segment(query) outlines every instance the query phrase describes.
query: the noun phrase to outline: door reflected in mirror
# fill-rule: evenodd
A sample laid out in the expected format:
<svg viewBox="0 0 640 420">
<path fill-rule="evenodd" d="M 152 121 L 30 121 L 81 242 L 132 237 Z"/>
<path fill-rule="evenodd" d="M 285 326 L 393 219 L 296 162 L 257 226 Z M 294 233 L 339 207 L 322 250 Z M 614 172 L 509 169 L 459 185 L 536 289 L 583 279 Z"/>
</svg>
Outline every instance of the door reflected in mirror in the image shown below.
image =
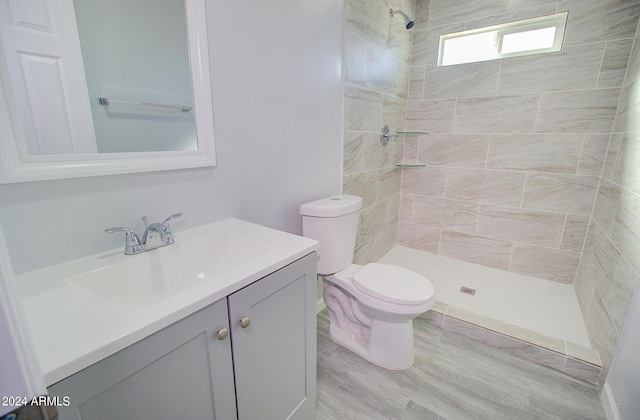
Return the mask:
<svg viewBox="0 0 640 420">
<path fill-rule="evenodd" d="M 138 0 L 134 2 L 123 0 L 58 0 L 25 2 L 0 1 L 0 183 L 55 179 L 212 166 L 216 164 L 205 0 Z"/>
</svg>

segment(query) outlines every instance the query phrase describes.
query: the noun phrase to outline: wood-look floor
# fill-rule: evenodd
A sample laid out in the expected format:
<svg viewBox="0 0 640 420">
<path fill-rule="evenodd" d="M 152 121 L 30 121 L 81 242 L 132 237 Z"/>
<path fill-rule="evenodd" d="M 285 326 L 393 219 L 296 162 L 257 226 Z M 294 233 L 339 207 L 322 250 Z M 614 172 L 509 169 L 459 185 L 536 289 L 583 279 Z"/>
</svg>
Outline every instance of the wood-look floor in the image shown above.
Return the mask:
<svg viewBox="0 0 640 420">
<path fill-rule="evenodd" d="M 419 318 L 414 321 L 416 361 L 412 368 L 402 371 L 392 371 L 377 367 L 332 341 L 328 335 L 328 316 L 325 308 L 318 317 L 317 420 L 364 419 L 448 419 L 452 420 L 475 419 L 606 419 L 598 391 L 581 384 L 556 371 L 516 358 L 505 352 L 441 329 Z"/>
</svg>

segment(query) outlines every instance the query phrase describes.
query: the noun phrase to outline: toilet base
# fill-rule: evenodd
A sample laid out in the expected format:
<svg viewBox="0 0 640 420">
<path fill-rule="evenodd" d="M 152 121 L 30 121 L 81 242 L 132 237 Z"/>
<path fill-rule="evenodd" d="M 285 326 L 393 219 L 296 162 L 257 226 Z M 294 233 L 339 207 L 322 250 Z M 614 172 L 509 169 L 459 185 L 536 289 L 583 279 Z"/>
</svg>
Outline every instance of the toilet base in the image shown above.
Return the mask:
<svg viewBox="0 0 640 420">
<path fill-rule="evenodd" d="M 333 322 L 330 323 L 329 334 L 332 340 L 338 344 L 352 351 L 375 365 L 392 370 L 402 370 L 410 368 L 415 362 L 413 324 L 412 320 L 399 323 L 392 323 L 376 320 L 372 320 L 370 336 L 367 340 L 362 337 L 357 337 L 344 331 Z"/>
</svg>

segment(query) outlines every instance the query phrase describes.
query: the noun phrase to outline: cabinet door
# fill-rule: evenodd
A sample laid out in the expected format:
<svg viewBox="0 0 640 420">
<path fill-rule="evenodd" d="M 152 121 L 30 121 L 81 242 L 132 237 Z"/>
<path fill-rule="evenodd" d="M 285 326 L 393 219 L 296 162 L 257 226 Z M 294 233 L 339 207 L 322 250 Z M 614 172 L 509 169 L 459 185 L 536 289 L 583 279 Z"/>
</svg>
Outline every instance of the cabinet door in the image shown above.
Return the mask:
<svg viewBox="0 0 640 420">
<path fill-rule="evenodd" d="M 219 340 L 216 333 L 223 328 L 228 328 L 228 314 L 225 298 L 191 315 L 50 387 L 49 391 L 52 396 L 69 397 L 70 407 L 58 407 L 60 420 L 73 419 L 219 419 L 226 420 L 236 418 L 232 360 L 230 339 Z"/>
<path fill-rule="evenodd" d="M 315 252 L 228 296 L 236 385 L 236 393 L 239 419 L 314 419 L 316 395 L 316 270 L 317 258 Z M 243 319 L 249 319 L 249 325 L 244 328 L 241 324 Z"/>
</svg>

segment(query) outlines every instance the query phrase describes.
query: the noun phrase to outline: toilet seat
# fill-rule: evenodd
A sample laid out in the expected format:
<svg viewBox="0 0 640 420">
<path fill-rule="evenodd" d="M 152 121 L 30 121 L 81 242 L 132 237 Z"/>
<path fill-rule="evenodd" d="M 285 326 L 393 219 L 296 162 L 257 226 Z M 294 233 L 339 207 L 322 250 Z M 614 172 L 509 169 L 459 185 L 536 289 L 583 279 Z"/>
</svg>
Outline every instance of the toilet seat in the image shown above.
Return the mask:
<svg viewBox="0 0 640 420">
<path fill-rule="evenodd" d="M 434 289 L 431 283 L 424 277 L 412 271 L 399 267 L 386 264 L 374 263 L 369 263 L 353 274 L 353 283 L 356 288 L 362 292 L 368 295 L 386 302 L 405 305 L 420 305 L 426 303 L 432 299 L 434 295 Z"/>
</svg>

